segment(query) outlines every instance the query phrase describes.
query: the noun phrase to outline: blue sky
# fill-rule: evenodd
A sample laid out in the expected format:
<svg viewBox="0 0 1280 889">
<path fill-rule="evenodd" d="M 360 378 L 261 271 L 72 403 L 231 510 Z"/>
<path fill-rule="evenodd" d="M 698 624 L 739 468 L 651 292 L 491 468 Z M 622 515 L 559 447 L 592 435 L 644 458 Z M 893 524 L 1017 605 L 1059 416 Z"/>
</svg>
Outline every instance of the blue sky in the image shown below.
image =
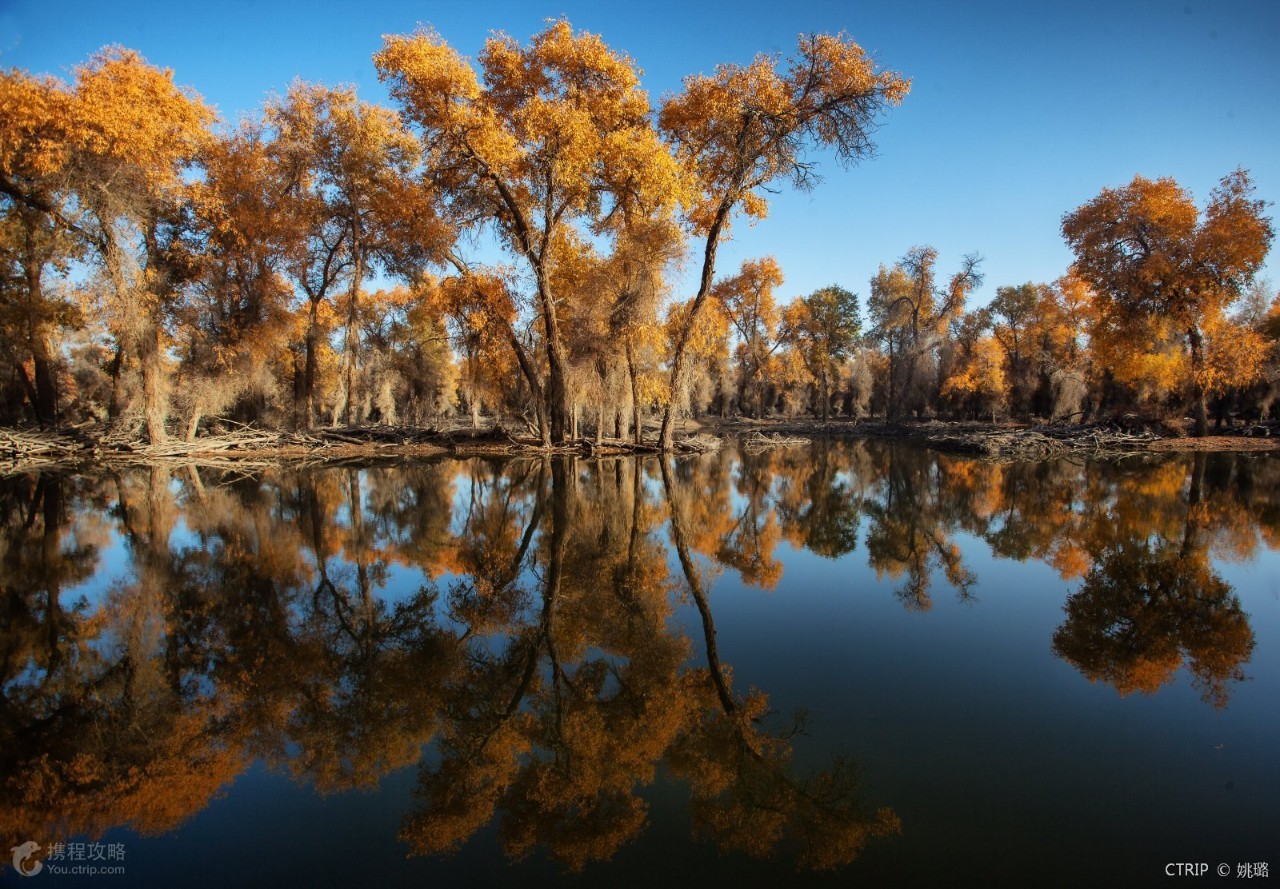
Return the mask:
<svg viewBox="0 0 1280 889">
<path fill-rule="evenodd" d="M 912 95 L 887 117 L 877 139 L 880 156 L 850 170 L 823 162 L 824 183 L 811 193 L 776 195 L 769 218 L 751 228 L 740 224 L 720 255 L 719 272 L 731 273 L 743 259 L 772 253 L 785 272 L 784 298 L 836 282 L 866 297 L 870 275 L 915 244 L 930 243 L 940 250 L 940 271 L 949 275 L 965 252 L 981 252 L 986 280 L 974 303 L 985 302 L 999 285 L 1050 280 L 1064 272 L 1071 258 L 1057 230 L 1062 215 L 1111 185 L 1125 184 L 1136 174 L 1174 177 L 1202 202 L 1220 177 L 1239 165 L 1251 171 L 1263 199 L 1280 200 L 1280 1 L 1145 0 L 1141 2 L 780 2 L 488 2 L 473 0 L 347 4 L 334 2 L 89 3 L 0 0 L 0 65 L 63 76 L 103 45 L 117 43 L 139 50 L 153 63 L 172 68 L 179 83 L 193 87 L 233 122 L 296 78 L 357 84 L 364 99 L 387 101 L 370 61 L 384 34 L 408 32 L 429 23 L 460 51 L 473 56 L 492 29 L 524 40 L 560 14 L 636 59 L 654 101 L 680 87 L 681 78 L 725 62 L 747 62 L 759 52 L 789 53 L 799 32 L 847 32 L 886 65 L 914 78 Z"/>
</svg>

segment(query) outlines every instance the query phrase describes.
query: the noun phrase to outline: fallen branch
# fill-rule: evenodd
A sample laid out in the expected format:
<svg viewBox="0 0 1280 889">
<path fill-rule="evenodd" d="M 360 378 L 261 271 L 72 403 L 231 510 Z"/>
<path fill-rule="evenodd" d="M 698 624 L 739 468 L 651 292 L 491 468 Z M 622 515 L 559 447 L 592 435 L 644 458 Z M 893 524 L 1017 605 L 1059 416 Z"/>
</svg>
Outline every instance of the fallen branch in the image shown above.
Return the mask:
<svg viewBox="0 0 1280 889">
<path fill-rule="evenodd" d="M 757 453 L 768 449 L 780 447 L 792 447 L 809 444 L 812 439 L 794 436 L 788 436 L 776 433 L 771 436 L 757 431 L 740 439 L 740 448 L 744 451 L 750 453 Z"/>
</svg>

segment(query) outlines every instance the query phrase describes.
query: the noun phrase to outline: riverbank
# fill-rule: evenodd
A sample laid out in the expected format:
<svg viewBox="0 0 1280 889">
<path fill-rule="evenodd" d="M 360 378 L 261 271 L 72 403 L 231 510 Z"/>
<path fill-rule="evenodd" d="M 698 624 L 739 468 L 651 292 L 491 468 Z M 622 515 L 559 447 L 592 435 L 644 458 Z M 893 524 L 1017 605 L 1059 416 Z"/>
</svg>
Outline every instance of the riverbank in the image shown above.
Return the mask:
<svg viewBox="0 0 1280 889">
<path fill-rule="evenodd" d="M 1071 453 L 1102 455 L 1143 452 L 1217 451 L 1256 452 L 1280 450 L 1280 428 L 1273 426 L 1237 427 L 1224 433 L 1195 438 L 1186 427 L 1170 424 L 1148 424 L 1131 420 L 1071 425 L 1061 424 L 1035 426 L 1023 424 L 928 420 L 896 422 L 877 420 L 859 422 L 843 421 L 714 419 L 700 423 L 703 434 L 746 436 L 806 436 L 837 435 L 868 438 L 888 438 L 915 441 L 940 450 L 1009 459 L 1041 459 Z"/>
<path fill-rule="evenodd" d="M 564 454 L 600 455 L 658 452 L 656 444 L 606 439 L 585 439 L 547 449 L 536 439 L 501 428 L 424 428 L 364 426 L 324 428 L 302 432 L 262 430 L 246 426 L 223 434 L 201 436 L 193 440 L 171 439 L 154 445 L 89 426 L 53 431 L 0 429 L 0 475 L 53 467 L 175 463 L 205 466 L 235 465 L 244 469 L 286 462 L 302 465 L 450 455 L 459 457 Z M 678 451 L 706 451 L 718 448 L 721 440 L 705 434 L 690 434 L 677 441 Z"/>
<path fill-rule="evenodd" d="M 447 455 L 463 457 L 558 453 L 592 456 L 657 452 L 655 430 L 641 443 L 609 438 L 585 438 L 548 450 L 538 440 L 500 428 L 430 429 L 370 426 L 351 428 L 331 428 L 301 432 L 277 432 L 247 427 L 190 441 L 176 439 L 152 445 L 87 427 L 49 431 L 0 429 L 0 472 L 9 473 L 56 466 L 100 465 L 173 462 L 202 465 L 232 464 L 246 468 L 283 462 L 307 464 Z M 909 422 L 783 419 L 762 420 L 707 418 L 685 423 L 675 449 L 682 453 L 713 451 L 725 440 L 734 440 L 754 450 L 801 443 L 806 439 L 830 436 L 909 440 L 942 450 L 999 459 L 1043 459 L 1066 454 L 1103 455 L 1143 452 L 1204 451 L 1280 451 L 1280 429 L 1260 425 L 1196 439 L 1177 427 L 1114 422 L 1037 426 L 929 420 Z"/>
</svg>

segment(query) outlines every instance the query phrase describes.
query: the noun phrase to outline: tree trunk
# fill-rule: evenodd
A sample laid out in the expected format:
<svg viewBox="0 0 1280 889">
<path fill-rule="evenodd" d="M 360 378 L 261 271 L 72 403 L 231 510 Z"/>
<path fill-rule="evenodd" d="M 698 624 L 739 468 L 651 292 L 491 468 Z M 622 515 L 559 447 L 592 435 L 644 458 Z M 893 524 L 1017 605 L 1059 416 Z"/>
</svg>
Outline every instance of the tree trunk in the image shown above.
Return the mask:
<svg viewBox="0 0 1280 889">
<path fill-rule="evenodd" d="M 555 306 L 555 301 L 547 276 L 547 272 L 540 259 L 535 259 L 534 253 L 526 251 L 535 273 L 548 361 L 548 377 L 544 395 L 551 443 L 557 445 L 564 444 L 568 435 L 576 431 L 571 411 L 567 374 L 567 360 Z"/>
<path fill-rule="evenodd" d="M 311 301 L 305 344 L 305 362 L 303 382 L 304 418 L 304 428 L 311 429 L 319 412 L 316 402 L 316 394 L 315 390 L 317 371 L 319 339 L 319 301 Z"/>
<path fill-rule="evenodd" d="M 41 427 L 51 426 L 56 427 L 58 423 L 56 380 L 48 350 L 48 345 L 42 334 L 38 334 L 33 346 L 33 359 L 35 402 L 34 406 L 38 422 Z"/>
<path fill-rule="evenodd" d="M 896 420 L 898 415 L 898 395 L 897 391 L 898 361 L 894 346 L 893 337 L 891 333 L 888 338 L 889 377 L 886 402 L 886 419 L 890 421 Z"/>
<path fill-rule="evenodd" d="M 545 403 L 540 403 L 535 407 L 538 423 L 540 440 L 543 448 L 549 449 L 552 444 L 552 434 Z"/>
<path fill-rule="evenodd" d="M 632 419 L 632 434 L 637 445 L 643 444 L 643 433 L 641 411 L 641 402 L 639 393 L 638 382 L 634 360 L 633 342 L 629 334 L 626 339 L 625 350 L 631 395 Z"/>
<path fill-rule="evenodd" d="M 293 391 L 292 395 L 293 417 L 293 426 L 295 430 L 305 428 L 306 412 L 306 403 L 304 378 L 305 370 L 305 344 L 303 354 L 299 354 L 296 350 L 291 350 Z"/>
<path fill-rule="evenodd" d="M 564 444 L 571 430 L 571 420 L 569 406 L 569 394 L 565 370 L 566 361 L 557 325 L 553 340 L 548 336 L 548 381 L 546 393 L 546 403 L 551 440 L 554 445 Z"/>
<path fill-rule="evenodd" d="M 1193 405 L 1193 413 L 1195 424 L 1195 437 L 1205 437 L 1208 431 L 1207 408 L 1207 397 L 1202 378 L 1203 362 L 1203 338 L 1197 327 L 1193 325 L 1189 330 L 1187 334 L 1191 358 Z"/>
<path fill-rule="evenodd" d="M 164 388 L 163 371 L 163 359 L 160 346 L 160 330 L 158 324 L 150 322 L 147 329 L 139 339 L 139 356 L 142 381 L 144 418 L 149 444 L 163 443 L 167 437 L 165 429 L 167 410 Z"/>
<path fill-rule="evenodd" d="M 43 272 L 50 249 L 41 247 L 37 233 L 46 214 L 18 205 L 18 216 L 22 226 L 23 242 L 18 258 L 26 281 L 26 295 L 24 311 L 28 350 L 33 361 L 34 388 L 31 405 L 40 426 L 58 425 L 56 375 L 54 371 L 54 352 L 50 344 L 49 323 L 46 318 L 47 307 L 43 292 Z M 24 356 L 10 356 L 20 365 Z"/>
<path fill-rule="evenodd" d="M 827 370 L 824 365 L 821 375 L 821 418 L 823 422 L 827 421 L 829 414 L 829 386 Z"/>
<path fill-rule="evenodd" d="M 161 250 L 157 233 L 157 221 L 152 217 L 144 236 L 150 285 L 144 293 L 151 298 L 140 306 L 136 293 L 130 301 L 137 317 L 125 322 L 138 325 L 135 343 L 142 381 L 144 419 L 149 443 L 156 444 L 166 441 L 167 396 L 162 343 L 161 317 L 164 297 L 170 292 L 171 285 L 168 262 Z"/>
<path fill-rule="evenodd" d="M 119 384 L 123 359 L 123 344 L 117 339 L 114 356 L 110 364 L 110 374 L 111 382 L 110 395 L 107 408 L 108 419 L 113 421 L 119 416 Z"/>
<path fill-rule="evenodd" d="M 18 363 L 14 365 L 15 375 L 27 399 L 27 403 L 33 406 L 36 404 L 37 400 L 36 390 L 23 364 Z"/>
<path fill-rule="evenodd" d="M 44 303 L 42 288 L 42 266 L 31 254 L 34 248 L 28 231 L 28 249 L 24 261 L 27 284 L 28 316 L 30 348 L 33 361 L 35 400 L 33 406 L 38 421 L 42 428 L 48 425 L 57 426 L 57 404 L 56 377 L 53 371 L 53 359 L 46 322 L 42 318 Z"/>
<path fill-rule="evenodd" d="M 542 446 L 548 449 L 551 445 L 551 431 L 547 416 L 546 396 L 526 349 L 513 328 L 508 323 L 506 327 L 507 338 L 517 358 L 518 363 L 529 387 L 534 404 Z"/>
<path fill-rule="evenodd" d="M 913 345 L 907 353 L 903 362 L 902 372 L 899 376 L 899 384 L 901 389 L 899 405 L 895 412 L 895 416 L 900 415 L 904 411 L 908 413 L 914 413 L 916 418 L 920 417 L 920 406 L 917 401 L 915 391 L 917 369 L 919 356 L 917 350 L 917 346 Z"/>
<path fill-rule="evenodd" d="M 699 289 L 690 306 L 688 314 L 681 326 L 673 358 L 667 405 L 664 410 L 659 439 L 659 447 L 665 453 L 674 448 L 674 417 L 675 407 L 685 380 L 688 343 L 698 316 L 709 294 L 714 274 L 716 255 L 721 234 L 734 202 L 726 197 L 720 203 L 706 239 Z"/>
<path fill-rule="evenodd" d="M 344 426 L 351 427 L 353 419 L 354 385 L 357 360 L 358 336 L 358 306 L 363 268 L 363 259 L 357 250 L 355 259 L 352 282 L 349 294 L 344 342 L 344 387 L 345 393 L 343 419 Z"/>
<path fill-rule="evenodd" d="M 678 502 L 667 457 L 663 455 L 659 457 L 664 488 L 667 500 L 670 519 L 670 535 L 675 546 L 684 577 L 701 618 L 706 658 L 713 683 L 722 706 L 727 714 L 733 714 L 738 709 L 731 693 L 719 657 L 714 623 L 708 599 L 702 585 L 698 570 L 689 553 L 683 521 L 683 510 Z"/>
</svg>

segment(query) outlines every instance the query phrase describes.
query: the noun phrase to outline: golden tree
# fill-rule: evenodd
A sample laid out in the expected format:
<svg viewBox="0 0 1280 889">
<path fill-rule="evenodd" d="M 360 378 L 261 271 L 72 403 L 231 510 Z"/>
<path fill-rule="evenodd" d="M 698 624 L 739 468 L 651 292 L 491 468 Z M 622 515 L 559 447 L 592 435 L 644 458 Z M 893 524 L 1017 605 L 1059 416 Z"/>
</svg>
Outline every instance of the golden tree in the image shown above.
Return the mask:
<svg viewBox="0 0 1280 889">
<path fill-rule="evenodd" d="M 748 66 L 721 65 L 712 76 L 687 77 L 684 91 L 664 102 L 659 124 L 696 184 L 686 218 L 691 231 L 703 239 L 702 262 L 698 288 L 676 341 L 670 365 L 672 398 L 664 414 L 659 444 L 668 451 L 673 445 L 674 403 L 685 382 L 688 345 L 712 287 L 718 247 L 737 209 L 756 220 L 767 213 L 766 188 L 786 177 L 798 188 L 811 188 L 817 181 L 808 149 L 821 146 L 833 149 L 840 160 L 849 165 L 873 154 L 872 135 L 883 111 L 902 102 L 911 82 L 893 71 L 880 70 L 868 54 L 846 34 L 802 36 L 796 54 L 783 65 L 777 57 L 761 56 Z"/>
<path fill-rule="evenodd" d="M 194 439 L 202 417 L 244 404 L 250 411 L 237 419 L 257 421 L 277 388 L 277 367 L 286 353 L 292 319 L 289 305 L 293 292 L 286 275 L 287 264 L 295 249 L 297 228 L 286 201 L 284 177 L 260 126 L 247 121 L 234 131 L 209 142 L 202 153 L 204 180 L 196 186 L 193 204 L 199 243 L 199 274 L 186 290 L 176 315 L 181 366 L 178 383 L 179 397 L 188 410 L 186 438 Z"/>
<path fill-rule="evenodd" d="M 783 312 L 783 336 L 798 352 L 806 368 L 819 385 L 819 414 L 824 421 L 828 418 L 831 408 L 831 382 L 839 380 L 840 367 L 850 358 L 857 343 L 861 326 L 857 296 L 839 285 L 830 285 L 802 298 L 793 300 Z"/>
<path fill-rule="evenodd" d="M 689 333 L 686 349 L 690 366 L 686 383 L 680 391 L 670 392 L 668 376 L 647 375 L 652 400 L 665 404 L 672 401 L 681 406 L 693 406 L 697 403 L 706 404 L 717 391 L 723 412 L 730 398 L 729 392 L 730 322 L 722 304 L 716 301 L 706 307 Z M 671 303 L 667 308 L 663 333 L 665 354 L 672 355 L 688 321 L 691 301 Z"/>
<path fill-rule="evenodd" d="M 923 412 L 932 393 L 927 386 L 928 373 L 937 349 L 949 332 L 950 325 L 961 317 L 968 294 L 981 284 L 982 277 L 977 268 L 981 260 L 976 254 L 964 256 L 960 270 L 944 286 L 937 283 L 935 269 L 938 251 L 930 246 L 917 246 L 908 251 L 891 270 L 882 265 L 872 280 L 868 310 L 873 325 L 870 335 L 884 344 L 888 356 L 887 417 L 895 420 L 904 411 Z"/>
<path fill-rule="evenodd" d="M 1083 338 L 1093 332 L 1092 295 L 1087 284 L 1070 275 L 1052 284 L 1027 283 L 1014 287 L 999 287 L 995 296 L 984 311 L 992 336 L 1003 352 L 1009 410 L 1016 416 L 1040 416 L 1054 419 L 1079 413 L 1086 389 L 1087 351 L 1083 346 Z"/>
<path fill-rule="evenodd" d="M 1086 402 L 1092 372 L 1092 349 L 1085 342 L 1092 332 L 1095 316 L 1092 292 L 1086 283 L 1068 274 L 1047 287 L 1038 287 L 1039 303 L 1031 327 L 1030 344 L 1034 362 L 1039 366 L 1040 382 L 1035 403 L 1039 405 L 1039 413 L 1057 420 L 1083 416 L 1088 406 Z"/>
<path fill-rule="evenodd" d="M 781 268 L 773 257 L 765 257 L 759 260 L 748 260 L 743 262 L 739 273 L 717 283 L 712 292 L 729 320 L 738 339 L 737 355 L 740 369 L 739 402 L 744 401 L 748 389 L 754 389 L 754 414 L 757 419 L 763 416 L 767 378 L 773 355 L 784 342 L 779 334 L 780 313 L 774 297 L 774 290 L 783 283 Z"/>
<path fill-rule="evenodd" d="M 148 439 L 153 442 L 165 440 L 168 408 L 168 364 L 164 321 L 177 302 L 180 284 L 192 275 L 192 257 L 183 237 L 183 210 L 194 188 L 186 175 L 209 140 L 214 113 L 194 92 L 174 85 L 172 71 L 155 68 L 134 51 L 117 47 L 104 50 L 77 69 L 70 110 L 75 189 L 92 225 L 88 230 L 95 258 L 107 280 L 109 325 L 117 347 L 117 379 L 121 362 L 136 363 L 141 380 L 142 414 Z"/>
<path fill-rule="evenodd" d="M 1254 188 L 1247 172 L 1238 170 L 1221 179 L 1201 217 L 1191 196 L 1171 178 L 1152 180 L 1137 175 L 1128 186 L 1107 189 L 1063 218 L 1062 233 L 1075 254 L 1074 272 L 1095 290 L 1097 309 L 1104 322 L 1120 329 L 1157 323 L 1166 325 L 1185 342 L 1196 435 L 1207 433 L 1207 396 L 1225 383 L 1238 384 L 1248 380 L 1223 378 L 1223 366 L 1208 360 L 1216 345 L 1209 338 L 1222 330 L 1222 317 L 1240 299 L 1265 259 L 1274 233 L 1270 219 L 1264 215 L 1265 202 L 1254 197 Z M 1247 363 L 1235 372 L 1248 374 L 1257 363 Z"/>
<path fill-rule="evenodd" d="M 76 256 L 78 245 L 68 226 L 70 194 L 66 186 L 70 146 L 69 93 L 63 83 L 13 70 L 0 72 L 0 336 L 30 401 L 36 419 L 43 426 L 58 421 L 57 348 L 54 339 L 57 328 L 79 320 L 74 306 L 56 296 L 46 284 L 49 268 L 63 266 Z M 27 360 L 31 362 L 31 375 L 26 372 Z"/>
<path fill-rule="evenodd" d="M 652 126 L 650 104 L 631 59 L 609 49 L 597 35 L 574 32 L 568 22 L 559 19 L 523 47 L 510 37 L 496 36 L 486 42 L 479 59 L 482 76 L 434 32 L 388 37 L 374 59 L 380 75 L 420 133 L 432 179 L 458 221 L 474 225 L 492 223 L 509 248 L 524 261 L 533 279 L 534 305 L 546 351 L 548 372 L 545 393 L 548 442 L 563 442 L 570 433 L 569 358 L 563 326 L 566 303 L 591 298 L 591 294 L 556 291 L 555 266 L 572 260 L 583 239 L 565 234 L 572 231 L 606 238 L 617 233 L 631 214 L 669 214 L 684 190 L 679 169 Z"/>
<path fill-rule="evenodd" d="M 303 245 L 294 270 L 308 301 L 303 391 L 309 421 L 314 410 L 316 359 L 321 337 L 320 308 L 344 279 L 348 289 L 341 310 L 343 344 L 338 389 L 332 411 L 332 422 L 353 423 L 358 396 L 355 389 L 359 366 L 359 348 L 363 287 L 371 270 L 378 268 L 412 279 L 427 262 L 442 262 L 455 234 L 437 215 L 432 194 L 412 178 L 422 154 L 416 141 L 393 111 L 359 100 L 353 88 L 335 88 L 298 82 L 292 85 L 286 97 L 267 106 L 267 121 L 276 132 L 278 156 L 288 165 L 295 207 L 303 222 Z"/>
<path fill-rule="evenodd" d="M 1007 387 L 1007 377 L 1005 367 L 1006 356 L 998 339 L 993 336 L 979 336 L 971 342 L 964 344 L 962 355 L 953 372 L 944 379 L 941 389 L 941 396 L 955 395 L 965 400 L 974 407 L 975 414 L 980 410 L 990 413 L 993 423 L 998 410 L 1005 402 Z"/>
<path fill-rule="evenodd" d="M 454 350 L 461 362 L 459 383 L 470 410 L 473 428 L 479 425 L 482 406 L 486 402 L 497 409 L 512 389 L 511 382 L 518 369 L 512 365 L 514 359 L 528 384 L 538 393 L 540 385 L 529 355 L 514 326 L 518 312 L 510 284 L 505 276 L 491 271 L 474 270 L 458 259 L 459 275 L 422 283 L 430 292 L 429 299 L 447 324 Z M 541 397 L 534 397 L 540 419 L 543 415 Z"/>
<path fill-rule="evenodd" d="M 613 407 L 616 434 L 621 438 L 626 419 L 621 407 L 629 401 L 631 409 L 630 423 L 636 444 L 643 443 L 643 416 L 654 389 L 659 387 L 657 373 L 664 332 L 659 321 L 659 309 L 669 293 L 667 274 L 681 259 L 684 239 L 678 227 L 672 219 L 632 218 L 620 234 L 612 254 L 596 265 L 594 278 L 586 284 L 608 294 L 608 302 L 600 307 L 596 341 L 590 344 L 606 387 L 602 407 Z M 618 339 L 623 342 L 620 356 L 617 347 Z M 610 380 L 614 381 L 613 392 L 607 387 Z"/>
</svg>

